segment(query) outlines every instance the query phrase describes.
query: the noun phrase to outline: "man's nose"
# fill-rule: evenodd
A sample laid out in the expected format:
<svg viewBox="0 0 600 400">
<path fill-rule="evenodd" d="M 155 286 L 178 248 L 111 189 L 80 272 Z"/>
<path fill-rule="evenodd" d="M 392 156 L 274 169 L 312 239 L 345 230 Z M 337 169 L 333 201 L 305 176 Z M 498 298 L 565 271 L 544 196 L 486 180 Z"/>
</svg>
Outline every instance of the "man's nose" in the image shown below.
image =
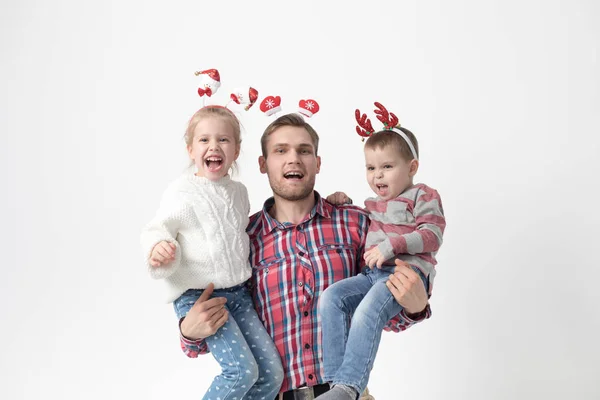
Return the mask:
<svg viewBox="0 0 600 400">
<path fill-rule="evenodd" d="M 290 151 L 289 153 L 288 151 L 288 156 L 287 160 L 286 160 L 288 164 L 298 164 L 300 160 L 299 154 L 298 153 L 294 151 Z"/>
</svg>

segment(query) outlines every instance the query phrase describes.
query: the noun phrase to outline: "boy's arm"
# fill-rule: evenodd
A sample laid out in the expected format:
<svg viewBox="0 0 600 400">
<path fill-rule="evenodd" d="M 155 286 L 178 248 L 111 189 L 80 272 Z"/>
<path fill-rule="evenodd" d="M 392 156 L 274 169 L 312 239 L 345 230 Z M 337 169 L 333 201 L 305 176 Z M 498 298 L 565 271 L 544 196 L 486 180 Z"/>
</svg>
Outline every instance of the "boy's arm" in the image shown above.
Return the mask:
<svg viewBox="0 0 600 400">
<path fill-rule="evenodd" d="M 443 234 L 446 224 L 441 199 L 437 191 L 428 187 L 427 189 L 420 189 L 413 211 L 417 227 L 415 231 L 407 234 L 397 236 L 389 237 L 377 246 L 386 260 L 393 257 L 397 254 L 414 254 L 434 252 L 440 248 L 443 238 Z"/>
</svg>

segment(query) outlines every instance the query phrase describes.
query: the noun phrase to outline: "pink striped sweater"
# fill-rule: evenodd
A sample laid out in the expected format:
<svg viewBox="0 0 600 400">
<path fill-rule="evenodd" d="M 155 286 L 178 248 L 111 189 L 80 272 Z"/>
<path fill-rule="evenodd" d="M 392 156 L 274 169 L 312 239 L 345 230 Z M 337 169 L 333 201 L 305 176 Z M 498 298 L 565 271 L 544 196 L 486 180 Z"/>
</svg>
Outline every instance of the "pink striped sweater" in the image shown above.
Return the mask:
<svg viewBox="0 0 600 400">
<path fill-rule="evenodd" d="M 429 279 L 431 292 L 435 271 L 436 260 L 435 256 L 441 245 L 446 224 L 440 196 L 437 191 L 423 184 L 416 184 L 406 190 L 397 197 L 387 201 L 376 198 L 368 198 L 365 202 L 365 207 L 370 213 L 370 224 L 366 240 L 366 251 L 377 245 L 387 261 L 384 265 L 393 265 L 393 259 L 398 258 L 419 268 Z"/>
</svg>

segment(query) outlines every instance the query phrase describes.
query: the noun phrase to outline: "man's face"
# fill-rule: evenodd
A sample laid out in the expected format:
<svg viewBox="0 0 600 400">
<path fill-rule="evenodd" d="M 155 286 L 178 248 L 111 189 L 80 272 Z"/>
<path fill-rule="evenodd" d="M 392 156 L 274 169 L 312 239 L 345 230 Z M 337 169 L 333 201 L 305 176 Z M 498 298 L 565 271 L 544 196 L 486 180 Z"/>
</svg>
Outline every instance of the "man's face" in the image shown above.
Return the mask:
<svg viewBox="0 0 600 400">
<path fill-rule="evenodd" d="M 266 145 L 266 157 L 259 156 L 260 171 L 267 174 L 274 196 L 290 201 L 302 200 L 313 194 L 316 174 L 320 171 L 320 157 L 316 156 L 315 148 L 308 132 L 303 127 L 283 126 L 271 133 L 268 137 Z"/>
</svg>

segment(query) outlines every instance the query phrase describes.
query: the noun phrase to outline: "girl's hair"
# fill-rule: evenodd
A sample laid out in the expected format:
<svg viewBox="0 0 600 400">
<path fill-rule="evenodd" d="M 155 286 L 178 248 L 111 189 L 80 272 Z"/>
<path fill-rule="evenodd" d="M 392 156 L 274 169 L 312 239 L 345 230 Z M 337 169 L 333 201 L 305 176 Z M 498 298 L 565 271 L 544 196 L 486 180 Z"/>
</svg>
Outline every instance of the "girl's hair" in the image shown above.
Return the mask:
<svg viewBox="0 0 600 400">
<path fill-rule="evenodd" d="M 211 105 L 212 106 L 207 106 L 200 109 L 192 116 L 188 124 L 184 137 L 186 145 L 191 146 L 193 141 L 195 128 L 202 118 L 211 117 L 216 117 L 221 118 L 230 124 L 234 132 L 234 137 L 237 145 L 241 146 L 241 130 L 239 121 L 232 111 L 223 106 Z"/>
<path fill-rule="evenodd" d="M 211 106 L 206 106 L 196 111 L 189 121 L 185 132 L 184 139 L 187 146 L 191 146 L 193 142 L 195 128 L 201 119 L 210 117 L 219 118 L 230 124 L 233 130 L 235 141 L 239 149 L 242 141 L 241 136 L 241 127 L 238 118 L 228 108 L 217 105 L 209 105 Z M 237 170 L 237 163 L 233 162 L 233 169 Z M 193 160 L 189 165 L 193 165 Z"/>
<path fill-rule="evenodd" d="M 394 147 L 405 160 L 409 161 L 414 159 L 410 148 L 404 138 L 394 131 L 388 130 L 384 130 L 373 134 L 368 138 L 365 144 L 365 148 L 373 149 L 378 148 L 382 149 L 388 146 Z M 396 128 L 399 129 L 407 135 L 412 142 L 418 157 L 419 153 L 418 142 L 415 136 L 412 132 L 405 128 L 396 126 Z"/>
</svg>

